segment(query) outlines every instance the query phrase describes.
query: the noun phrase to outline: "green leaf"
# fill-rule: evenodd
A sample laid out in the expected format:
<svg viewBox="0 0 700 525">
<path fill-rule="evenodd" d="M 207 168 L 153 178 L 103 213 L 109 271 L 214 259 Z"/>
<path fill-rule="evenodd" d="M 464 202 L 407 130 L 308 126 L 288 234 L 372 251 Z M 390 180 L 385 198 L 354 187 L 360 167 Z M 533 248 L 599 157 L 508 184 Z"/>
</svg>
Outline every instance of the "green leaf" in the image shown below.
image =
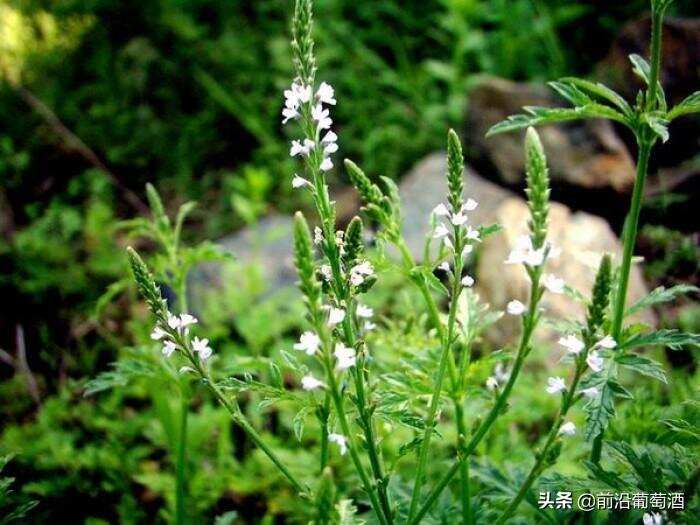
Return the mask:
<svg viewBox="0 0 700 525">
<path fill-rule="evenodd" d="M 647 86 L 649 86 L 651 69 L 649 63 L 642 56 L 635 54 L 630 54 L 629 59 L 633 65 L 633 72 L 642 79 Z M 659 107 L 665 111 L 666 107 L 666 97 L 662 86 L 660 82 L 657 82 L 657 102 L 659 103 Z"/>
<path fill-rule="evenodd" d="M 525 114 L 511 115 L 505 120 L 495 125 L 485 135 L 489 137 L 499 133 L 507 132 L 526 128 L 530 126 L 537 126 L 552 123 L 572 121 L 591 118 L 610 119 L 628 125 L 627 119 L 616 110 L 608 106 L 592 102 L 580 107 L 570 108 L 549 108 L 528 106 L 524 108 Z"/>
<path fill-rule="evenodd" d="M 667 126 L 668 122 L 665 118 L 647 113 L 642 114 L 642 120 L 647 123 L 652 130 L 664 143 L 668 141 L 670 137 Z"/>
<path fill-rule="evenodd" d="M 679 296 L 694 293 L 700 293 L 700 288 L 691 285 L 681 284 L 670 288 L 666 288 L 662 286 L 656 288 L 646 296 L 636 302 L 625 311 L 625 316 L 630 316 L 653 305 L 665 303 L 673 301 Z"/>
<path fill-rule="evenodd" d="M 700 91 L 696 91 L 670 110 L 667 115 L 667 119 L 671 120 L 684 115 L 700 112 Z"/>
<path fill-rule="evenodd" d="M 678 350 L 687 345 L 695 347 L 700 346 L 700 334 L 687 333 L 676 329 L 664 329 L 645 333 L 638 333 L 633 335 L 624 341 L 619 347 L 620 350 L 648 346 L 664 346 L 674 350 Z"/>
<path fill-rule="evenodd" d="M 598 389 L 598 395 L 590 399 L 586 405 L 584 405 L 584 410 L 587 414 L 587 419 L 585 433 L 585 439 L 591 440 L 600 434 L 607 426 L 610 420 L 615 414 L 615 408 L 614 397 L 628 398 L 632 396 L 628 391 L 614 379 L 610 379 L 594 377 L 580 386 L 585 387 L 596 386 Z"/>
<path fill-rule="evenodd" d="M 643 375 L 656 379 L 665 383 L 667 383 L 665 372 L 662 365 L 658 362 L 645 357 L 633 354 L 615 354 L 615 360 L 619 365 Z"/>
<path fill-rule="evenodd" d="M 88 396 L 117 387 L 123 387 L 135 380 L 141 378 L 155 378 L 158 374 L 158 369 L 154 363 L 149 362 L 132 358 L 124 358 L 111 364 L 111 370 L 102 373 L 85 383 L 84 396 Z"/>
<path fill-rule="evenodd" d="M 591 97 L 596 97 L 601 101 L 606 101 L 611 103 L 621 110 L 624 115 L 628 116 L 632 114 L 632 109 L 625 99 L 613 90 L 601 83 L 595 83 L 583 79 L 572 77 L 566 77 L 559 80 L 559 84 L 571 84 Z"/>
</svg>

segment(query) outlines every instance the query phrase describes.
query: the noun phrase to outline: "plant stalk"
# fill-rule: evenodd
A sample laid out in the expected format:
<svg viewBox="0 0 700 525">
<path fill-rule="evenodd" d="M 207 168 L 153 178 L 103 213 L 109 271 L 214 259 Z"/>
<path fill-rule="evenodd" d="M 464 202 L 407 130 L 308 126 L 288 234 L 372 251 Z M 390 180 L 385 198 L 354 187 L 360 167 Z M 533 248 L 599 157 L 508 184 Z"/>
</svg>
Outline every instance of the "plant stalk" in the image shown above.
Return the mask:
<svg viewBox="0 0 700 525">
<path fill-rule="evenodd" d="M 186 497 L 186 466 L 187 430 L 189 406 L 189 398 L 183 387 L 181 394 L 180 413 L 180 421 L 178 439 L 178 445 L 176 461 L 176 517 L 175 521 L 177 525 L 184 525 L 186 522 L 186 507 L 185 503 Z"/>
</svg>

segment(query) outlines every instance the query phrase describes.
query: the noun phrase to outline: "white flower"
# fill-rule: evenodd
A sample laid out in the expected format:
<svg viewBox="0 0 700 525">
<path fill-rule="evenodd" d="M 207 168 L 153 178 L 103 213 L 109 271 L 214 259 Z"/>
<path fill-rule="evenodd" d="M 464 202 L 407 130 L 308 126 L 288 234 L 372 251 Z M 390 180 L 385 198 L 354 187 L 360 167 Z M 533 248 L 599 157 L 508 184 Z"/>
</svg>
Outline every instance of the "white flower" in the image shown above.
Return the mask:
<svg viewBox="0 0 700 525">
<path fill-rule="evenodd" d="M 546 388 L 547 393 L 552 394 L 556 394 L 562 392 L 566 390 L 566 385 L 564 379 L 560 377 L 548 377 L 548 385 Z"/>
<path fill-rule="evenodd" d="M 470 240 L 480 241 L 480 234 L 478 230 L 474 229 L 470 226 L 467 226 L 466 234 L 466 238 Z"/>
<path fill-rule="evenodd" d="M 317 379 L 312 375 L 308 374 L 301 379 L 302 388 L 308 391 L 313 390 L 319 388 L 324 388 L 325 384 L 321 381 Z"/>
<path fill-rule="evenodd" d="M 543 285 L 549 292 L 557 294 L 562 294 L 564 291 L 565 281 L 561 278 L 557 277 L 552 274 L 546 274 L 543 279 Z"/>
<path fill-rule="evenodd" d="M 350 281 L 353 286 L 357 286 L 361 285 L 364 280 L 364 276 L 358 273 L 351 273 L 350 276 Z"/>
<path fill-rule="evenodd" d="M 164 342 L 164 346 L 163 347 L 162 352 L 166 357 L 170 357 L 172 354 L 177 348 L 176 344 L 173 342 L 168 340 Z"/>
<path fill-rule="evenodd" d="M 467 217 L 467 216 L 460 211 L 452 216 L 451 219 L 452 224 L 456 226 L 460 226 L 466 223 L 468 218 Z"/>
<path fill-rule="evenodd" d="M 441 223 L 436 226 L 436 227 L 434 231 L 433 238 L 441 238 L 449 235 L 449 231 L 445 225 Z"/>
<path fill-rule="evenodd" d="M 488 377 L 486 381 L 486 385 L 487 389 L 492 391 L 497 389 L 499 385 L 499 384 L 496 378 L 491 376 L 492 377 Z"/>
<path fill-rule="evenodd" d="M 297 98 L 300 103 L 306 103 L 311 100 L 312 92 L 312 87 L 309 85 L 305 85 L 294 82 L 291 87 L 296 94 Z"/>
<path fill-rule="evenodd" d="M 179 317 L 171 314 L 169 314 L 167 321 L 168 325 L 171 329 L 176 330 L 180 328 L 181 326 L 181 321 Z"/>
<path fill-rule="evenodd" d="M 477 208 L 478 204 L 478 202 L 471 198 L 468 198 L 466 202 L 463 204 L 462 209 L 464 211 L 472 211 Z"/>
<path fill-rule="evenodd" d="M 603 338 L 597 342 L 595 346 L 607 349 L 612 349 L 616 347 L 616 342 L 615 340 L 612 336 L 608 335 Z"/>
<path fill-rule="evenodd" d="M 437 216 L 443 217 L 444 216 L 449 216 L 450 212 L 446 206 L 442 203 L 439 203 L 432 211 L 432 213 Z"/>
<path fill-rule="evenodd" d="M 343 455 L 347 452 L 347 441 L 346 437 L 340 434 L 334 433 L 329 433 L 328 437 L 329 441 L 335 443 L 339 446 L 340 450 L 340 454 Z"/>
<path fill-rule="evenodd" d="M 306 179 L 302 177 L 297 174 L 294 174 L 294 176 L 292 180 L 292 188 L 299 188 L 305 186 L 311 186 L 311 182 Z"/>
<path fill-rule="evenodd" d="M 167 336 L 167 331 L 166 333 L 163 329 L 156 325 L 150 335 L 151 339 L 155 340 L 159 340 L 166 336 Z"/>
<path fill-rule="evenodd" d="M 643 516 L 643 525 L 662 525 L 663 521 L 662 517 L 660 513 L 645 513 Z"/>
<path fill-rule="evenodd" d="M 598 355 L 596 351 L 590 351 L 586 359 L 586 362 L 593 372 L 600 372 L 603 368 L 603 359 Z"/>
<path fill-rule="evenodd" d="M 562 252 L 561 248 L 557 247 L 554 246 L 550 241 L 546 241 L 545 243 L 545 247 L 549 250 L 548 253 L 547 258 L 551 260 L 558 259 Z"/>
<path fill-rule="evenodd" d="M 342 371 L 355 366 L 356 358 L 356 353 L 354 349 L 346 346 L 342 343 L 338 342 L 335 347 L 334 354 L 337 360 L 337 364 L 336 366 L 339 371 Z"/>
<path fill-rule="evenodd" d="M 316 98 L 322 103 L 331 105 L 335 105 L 337 101 L 334 97 L 334 90 L 332 86 L 324 81 L 320 84 L 318 89 L 316 93 Z"/>
<path fill-rule="evenodd" d="M 539 266 L 544 263 L 545 253 L 545 248 L 541 248 L 537 250 L 533 249 L 528 251 L 525 258 L 525 263 L 530 266 Z"/>
<path fill-rule="evenodd" d="M 328 325 L 332 327 L 343 321 L 345 317 L 345 310 L 340 308 L 330 307 L 329 314 Z"/>
<path fill-rule="evenodd" d="M 473 286 L 474 282 L 474 278 L 468 275 L 466 275 L 461 279 L 461 284 L 466 287 L 470 287 Z"/>
<path fill-rule="evenodd" d="M 526 235 L 520 235 L 516 241 L 515 247 L 511 251 L 504 264 L 522 264 L 524 263 L 530 266 L 539 266 L 544 262 L 545 246 L 535 251 L 530 237 Z"/>
<path fill-rule="evenodd" d="M 297 118 L 300 115 L 298 111 L 300 103 L 305 103 L 309 101 L 311 96 L 311 86 L 304 86 L 295 82 L 292 84 L 290 89 L 284 91 L 285 101 L 285 107 L 282 112 L 283 116 L 285 117 L 282 122 L 285 125 L 288 120 Z"/>
<path fill-rule="evenodd" d="M 513 300 L 507 304 L 507 310 L 508 314 L 516 316 L 522 315 L 526 311 L 525 305 L 521 302 L 517 300 Z"/>
<path fill-rule="evenodd" d="M 308 139 L 304 139 L 303 143 L 297 140 L 292 140 L 291 145 L 290 152 L 290 156 L 294 157 L 295 156 L 300 155 L 307 156 L 311 150 L 315 148 L 315 144 L 312 140 Z"/>
<path fill-rule="evenodd" d="M 580 393 L 584 396 L 589 398 L 593 398 L 597 396 L 599 391 L 597 387 L 588 387 L 590 388 L 582 389 L 581 388 Z"/>
<path fill-rule="evenodd" d="M 370 318 L 372 317 L 374 313 L 373 309 L 367 306 L 362 304 L 358 304 L 356 310 L 356 314 L 358 317 L 365 318 Z"/>
<path fill-rule="evenodd" d="M 448 262 L 446 261 L 444 261 L 438 265 L 436 268 L 445 272 L 449 272 L 450 270 L 450 266 Z"/>
<path fill-rule="evenodd" d="M 212 355 L 213 351 L 209 344 L 209 339 L 199 339 L 198 337 L 194 337 L 192 341 L 192 349 L 196 352 L 198 352 L 201 360 L 204 361 L 208 359 Z"/>
<path fill-rule="evenodd" d="M 328 143 L 324 148 L 324 155 L 329 155 L 334 153 L 338 151 L 338 147 L 337 143 Z"/>
<path fill-rule="evenodd" d="M 314 244 L 319 245 L 323 242 L 323 232 L 320 227 L 316 226 L 314 229 Z"/>
<path fill-rule="evenodd" d="M 180 328 L 186 335 L 188 332 L 188 326 L 198 323 L 197 318 L 188 313 L 184 313 L 180 315 Z"/>
<path fill-rule="evenodd" d="M 494 376 L 499 383 L 504 383 L 509 380 L 510 374 L 505 371 L 503 364 L 499 362 L 496 365 L 494 369 Z"/>
<path fill-rule="evenodd" d="M 325 264 L 320 266 L 320 271 L 323 277 L 326 281 L 331 281 L 332 279 L 332 270 L 330 266 L 331 265 Z"/>
<path fill-rule="evenodd" d="M 316 104 L 312 109 L 311 114 L 312 118 L 317 122 L 317 128 L 320 130 L 329 129 L 332 123 L 332 120 L 329 116 L 329 110 L 323 108 L 322 104 Z"/>
<path fill-rule="evenodd" d="M 575 435 L 576 429 L 576 428 L 573 422 L 566 422 L 561 426 L 559 430 L 559 434 L 567 436 L 571 436 Z"/>
<path fill-rule="evenodd" d="M 474 247 L 470 244 L 466 244 L 463 248 L 461 254 L 462 258 L 464 258 L 473 251 Z"/>
<path fill-rule="evenodd" d="M 328 171 L 332 169 L 333 168 L 333 164 L 330 158 L 329 157 L 325 157 L 322 161 L 319 167 L 321 171 Z"/>
<path fill-rule="evenodd" d="M 311 331 L 307 331 L 302 333 L 298 343 L 294 344 L 294 349 L 304 351 L 308 355 L 312 355 L 316 353 L 320 345 L 321 341 L 317 334 Z"/>
<path fill-rule="evenodd" d="M 584 342 L 580 340 L 572 334 L 570 334 L 565 337 L 559 339 L 558 343 L 566 348 L 568 352 L 577 355 L 582 351 L 585 346 Z"/>
<path fill-rule="evenodd" d="M 336 143 L 338 138 L 337 134 L 331 130 L 329 130 L 320 141 L 324 144 L 327 144 Z"/>
<path fill-rule="evenodd" d="M 350 281 L 354 286 L 358 286 L 364 282 L 365 277 L 373 274 L 374 272 L 373 266 L 367 261 L 363 261 L 363 262 L 354 266 L 350 271 Z"/>
<path fill-rule="evenodd" d="M 365 331 L 370 331 L 375 329 L 377 325 L 374 323 L 370 321 L 365 321 L 363 327 Z"/>
</svg>

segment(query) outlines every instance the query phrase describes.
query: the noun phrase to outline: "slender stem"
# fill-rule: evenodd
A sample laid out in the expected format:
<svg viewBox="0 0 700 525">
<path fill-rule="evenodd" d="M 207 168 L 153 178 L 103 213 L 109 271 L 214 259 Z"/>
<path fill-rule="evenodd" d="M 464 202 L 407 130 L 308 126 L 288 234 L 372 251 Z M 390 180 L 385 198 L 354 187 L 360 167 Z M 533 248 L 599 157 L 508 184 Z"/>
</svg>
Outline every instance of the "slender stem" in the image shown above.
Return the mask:
<svg viewBox="0 0 700 525">
<path fill-rule="evenodd" d="M 409 510 L 408 517 L 409 521 L 415 512 L 419 499 L 425 471 L 431 438 L 436 422 L 436 416 L 439 405 L 445 373 L 449 369 L 454 394 L 457 380 L 457 374 L 451 350 L 455 337 L 456 316 L 458 308 L 458 301 L 462 290 L 461 279 L 463 264 L 461 253 L 462 245 L 461 229 L 454 227 L 455 239 L 454 243 L 455 249 L 453 278 L 450 302 L 448 312 L 447 331 L 441 330 L 441 352 L 437 377 L 436 377 L 423 438 L 419 453 L 419 458 Z M 453 394 L 456 407 L 459 406 L 459 402 Z"/>
<path fill-rule="evenodd" d="M 537 323 L 537 308 L 541 294 L 539 283 L 541 272 L 541 266 L 532 275 L 531 296 L 529 308 L 527 314 L 523 320 L 523 329 L 516 356 L 511 373 L 507 382 L 490 411 L 466 445 L 462 448 L 460 456 L 436 485 L 427 497 L 425 502 L 414 517 L 408 521 L 408 525 L 417 525 L 430 509 L 445 488 L 459 471 L 461 463 L 467 460 L 479 444 L 503 410 L 521 370 L 530 349 L 529 345 L 532 334 Z"/>
<path fill-rule="evenodd" d="M 651 53 L 651 58 L 650 81 L 647 100 L 646 101 L 646 109 L 649 111 L 655 107 L 656 103 L 657 93 L 659 81 L 659 75 L 661 59 L 662 38 L 663 18 L 664 14 L 663 9 L 659 11 L 654 10 L 652 14 L 652 30 Z"/>
<path fill-rule="evenodd" d="M 175 521 L 177 525 L 182 525 L 186 523 L 186 507 L 185 503 L 186 497 L 186 467 L 187 429 L 189 406 L 189 397 L 184 387 L 181 392 L 180 415 L 180 420 L 177 449 L 176 464 L 176 504 Z"/>
<path fill-rule="evenodd" d="M 619 342 L 623 322 L 626 303 L 626 298 L 632 259 L 637 235 L 639 218 L 652 144 L 642 141 L 639 146 L 636 178 L 627 219 L 625 222 L 623 254 L 621 263 L 618 287 L 615 297 L 614 310 L 611 334 L 614 339 Z M 599 463 L 602 452 L 602 444 L 604 432 L 600 432 L 594 439 L 591 451 L 591 462 Z"/>
<path fill-rule="evenodd" d="M 585 360 L 581 358 L 577 364 L 576 370 L 571 384 L 563 398 L 560 410 L 551 429 L 543 447 L 537 456 L 537 458 L 526 479 L 521 486 L 515 497 L 499 518 L 495 525 L 503 525 L 511 515 L 515 512 L 535 481 L 546 468 L 545 461 L 547 458 L 547 454 L 559 435 L 559 431 L 569 410 L 576 400 L 575 395 L 580 379 L 586 368 Z"/>
<path fill-rule="evenodd" d="M 322 474 L 328 463 L 328 459 L 329 455 L 328 450 L 328 419 L 330 408 L 331 399 L 330 394 L 326 391 L 323 407 L 323 412 L 321 424 L 321 429 L 320 444 L 321 448 L 320 461 L 320 473 Z"/>
</svg>

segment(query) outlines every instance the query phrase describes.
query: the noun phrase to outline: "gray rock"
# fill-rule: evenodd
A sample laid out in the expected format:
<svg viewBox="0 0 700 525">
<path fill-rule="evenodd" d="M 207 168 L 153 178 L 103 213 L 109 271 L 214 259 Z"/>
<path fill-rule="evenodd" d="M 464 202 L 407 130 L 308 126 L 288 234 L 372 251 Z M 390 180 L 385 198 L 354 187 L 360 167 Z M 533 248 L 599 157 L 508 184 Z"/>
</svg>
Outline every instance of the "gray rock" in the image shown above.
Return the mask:
<svg viewBox="0 0 700 525">
<path fill-rule="evenodd" d="M 633 184 L 635 176 L 635 167 L 631 156 L 609 122 L 601 120 L 588 120 L 542 127 L 539 131 L 545 150 L 550 152 L 549 161 L 551 177 L 555 182 L 560 180 L 572 185 L 587 188 L 602 188 L 609 187 L 621 192 L 629 190 Z M 521 113 L 523 106 L 567 106 L 566 102 L 558 99 L 545 87 L 522 84 L 490 77 L 474 88 L 470 95 L 470 109 L 466 132 L 466 141 L 472 150 L 471 157 L 478 163 L 495 167 L 495 171 L 504 183 L 511 185 L 524 181 L 524 165 L 523 138 L 521 133 L 509 133 L 497 135 L 488 139 L 484 136 L 491 126 L 514 114 Z"/>
</svg>

